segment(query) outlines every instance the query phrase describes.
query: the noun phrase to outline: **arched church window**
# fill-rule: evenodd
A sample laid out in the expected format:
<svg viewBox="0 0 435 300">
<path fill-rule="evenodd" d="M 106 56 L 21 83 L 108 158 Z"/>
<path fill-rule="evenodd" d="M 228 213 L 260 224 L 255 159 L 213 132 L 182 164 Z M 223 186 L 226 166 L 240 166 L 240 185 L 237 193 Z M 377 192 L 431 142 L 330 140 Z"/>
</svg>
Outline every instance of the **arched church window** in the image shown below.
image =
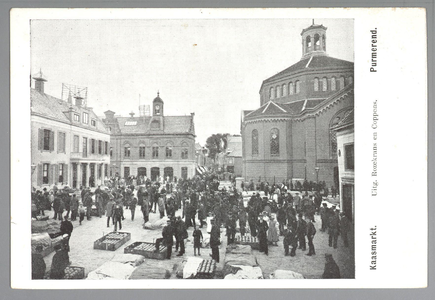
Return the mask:
<svg viewBox="0 0 435 300">
<path fill-rule="evenodd" d="M 276 98 L 280 98 L 281 96 L 281 90 L 280 86 L 276 86 Z"/>
<path fill-rule="evenodd" d="M 320 48 L 320 38 L 319 34 L 315 34 L 314 37 L 314 50 L 319 50 Z"/>
<path fill-rule="evenodd" d="M 284 84 L 282 86 L 282 96 L 287 96 L 287 86 L 288 85 Z"/>
<path fill-rule="evenodd" d="M 254 129 L 252 132 L 252 155 L 257 155 L 259 154 L 258 143 L 258 130 Z"/>
<path fill-rule="evenodd" d="M 337 78 L 333 77 L 331 79 L 331 91 L 335 91 L 336 89 L 336 79 Z"/>
<path fill-rule="evenodd" d="M 344 88 L 345 82 L 345 80 L 343 76 L 341 76 L 340 79 L 340 90 Z"/>
<path fill-rule="evenodd" d="M 322 41 L 323 51 L 326 51 L 326 39 L 325 35 L 322 35 Z"/>
<path fill-rule="evenodd" d="M 353 82 L 353 78 L 354 77 L 350 76 L 348 78 L 348 84 L 352 84 Z"/>
<path fill-rule="evenodd" d="M 279 131 L 277 128 L 273 128 L 270 133 L 270 150 L 271 156 L 278 156 L 279 154 Z"/>
<path fill-rule="evenodd" d="M 293 82 L 290 82 L 289 85 L 289 94 L 292 95 L 294 94 L 294 87 Z"/>
<path fill-rule="evenodd" d="M 298 94 L 300 93 L 300 81 L 299 80 L 295 82 L 295 93 Z"/>
<path fill-rule="evenodd" d="M 275 88 L 271 87 L 269 93 L 269 99 L 274 99 L 274 89 Z"/>
<path fill-rule="evenodd" d="M 182 159 L 188 159 L 188 144 L 184 142 L 182 145 L 181 156 Z"/>
<path fill-rule="evenodd" d="M 325 76 L 322 80 L 322 91 L 327 91 L 328 87 L 327 86 L 327 79 Z"/>
<path fill-rule="evenodd" d="M 314 78 L 314 91 L 318 91 L 319 89 L 319 79 L 318 78 Z"/>
</svg>

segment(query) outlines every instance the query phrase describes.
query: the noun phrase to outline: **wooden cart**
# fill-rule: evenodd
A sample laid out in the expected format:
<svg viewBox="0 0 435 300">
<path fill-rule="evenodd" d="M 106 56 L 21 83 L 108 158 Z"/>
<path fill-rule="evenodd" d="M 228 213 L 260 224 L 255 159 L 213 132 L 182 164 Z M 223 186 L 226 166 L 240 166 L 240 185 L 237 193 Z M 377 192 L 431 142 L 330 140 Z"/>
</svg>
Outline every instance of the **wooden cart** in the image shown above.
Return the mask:
<svg viewBox="0 0 435 300">
<path fill-rule="evenodd" d="M 156 245 L 155 243 L 143 242 L 135 242 L 125 248 L 124 249 L 124 253 L 128 253 L 141 255 L 147 258 L 153 259 L 164 260 L 166 257 L 167 251 L 167 247 L 163 245 L 160 245 L 158 250 L 156 249 Z"/>
<path fill-rule="evenodd" d="M 131 239 L 131 234 L 127 232 L 112 232 L 108 234 L 99 239 L 94 242 L 94 249 L 105 250 L 114 251 L 120 247 L 125 243 Z"/>
</svg>

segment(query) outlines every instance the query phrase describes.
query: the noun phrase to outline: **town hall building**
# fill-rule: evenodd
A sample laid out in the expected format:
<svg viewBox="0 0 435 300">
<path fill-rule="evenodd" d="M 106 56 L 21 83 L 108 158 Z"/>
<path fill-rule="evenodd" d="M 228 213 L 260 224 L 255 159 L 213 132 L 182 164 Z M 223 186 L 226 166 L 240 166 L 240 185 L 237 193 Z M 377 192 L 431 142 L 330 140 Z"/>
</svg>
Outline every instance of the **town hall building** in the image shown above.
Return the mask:
<svg viewBox="0 0 435 300">
<path fill-rule="evenodd" d="M 302 30 L 302 56 L 300 60 L 286 69 L 264 80 L 260 89 L 260 107 L 255 110 L 242 112 L 241 130 L 243 143 L 243 176 L 246 181 L 252 180 L 257 181 L 279 182 L 291 180 L 296 181 L 325 181 L 328 187 L 334 186 L 338 189 L 339 183 L 339 175 L 337 155 L 337 132 L 333 129 L 342 119 L 353 117 L 354 99 L 354 63 L 328 56 L 327 51 L 326 26 L 313 24 Z"/>
<path fill-rule="evenodd" d="M 152 104 L 152 115 L 147 115 L 140 110 L 140 115 L 135 118 L 134 113 L 130 113 L 130 117 L 115 116 L 115 111 L 106 111 L 103 121 L 110 133 L 111 141 L 110 155 L 111 165 L 110 173 L 113 177 L 117 172 L 120 177 L 127 178 L 131 176 L 145 176 L 153 181 L 180 178 L 192 178 L 195 174 L 195 138 L 194 113 L 184 116 L 165 116 L 164 111 L 164 103 L 158 93 Z"/>
</svg>

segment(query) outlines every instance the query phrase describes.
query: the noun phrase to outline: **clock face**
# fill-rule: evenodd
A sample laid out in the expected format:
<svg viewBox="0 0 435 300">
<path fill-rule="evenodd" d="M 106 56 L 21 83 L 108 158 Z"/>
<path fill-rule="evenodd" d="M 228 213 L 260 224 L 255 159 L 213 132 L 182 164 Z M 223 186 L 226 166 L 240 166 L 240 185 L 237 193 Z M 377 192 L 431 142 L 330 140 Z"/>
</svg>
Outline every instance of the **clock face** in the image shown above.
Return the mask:
<svg viewBox="0 0 435 300">
<path fill-rule="evenodd" d="M 159 110 L 160 106 L 158 105 L 156 105 L 156 109 Z"/>
</svg>

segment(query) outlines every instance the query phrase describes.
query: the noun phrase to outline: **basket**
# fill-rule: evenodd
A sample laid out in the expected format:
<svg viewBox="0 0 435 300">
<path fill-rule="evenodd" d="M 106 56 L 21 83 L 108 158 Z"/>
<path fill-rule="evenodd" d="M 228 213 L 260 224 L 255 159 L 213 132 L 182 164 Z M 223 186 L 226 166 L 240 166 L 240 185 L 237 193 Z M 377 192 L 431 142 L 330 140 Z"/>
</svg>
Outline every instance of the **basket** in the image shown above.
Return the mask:
<svg viewBox="0 0 435 300">
<path fill-rule="evenodd" d="M 154 259 L 163 260 L 166 258 L 167 251 L 167 247 L 163 245 L 160 245 L 159 250 L 160 251 L 156 252 L 156 247 L 155 243 L 143 242 L 135 242 L 125 248 L 124 249 L 124 253 L 128 253 L 141 255 L 145 257 L 146 258 Z"/>
<path fill-rule="evenodd" d="M 197 279 L 213 279 L 215 275 L 216 265 L 216 261 L 213 259 L 209 260 L 203 260 L 199 266 L 198 265 L 197 273 L 195 277 Z"/>
<path fill-rule="evenodd" d="M 83 267 L 73 266 L 67 266 L 65 269 L 65 274 L 64 279 L 84 279 L 85 275 L 85 270 Z"/>
</svg>

